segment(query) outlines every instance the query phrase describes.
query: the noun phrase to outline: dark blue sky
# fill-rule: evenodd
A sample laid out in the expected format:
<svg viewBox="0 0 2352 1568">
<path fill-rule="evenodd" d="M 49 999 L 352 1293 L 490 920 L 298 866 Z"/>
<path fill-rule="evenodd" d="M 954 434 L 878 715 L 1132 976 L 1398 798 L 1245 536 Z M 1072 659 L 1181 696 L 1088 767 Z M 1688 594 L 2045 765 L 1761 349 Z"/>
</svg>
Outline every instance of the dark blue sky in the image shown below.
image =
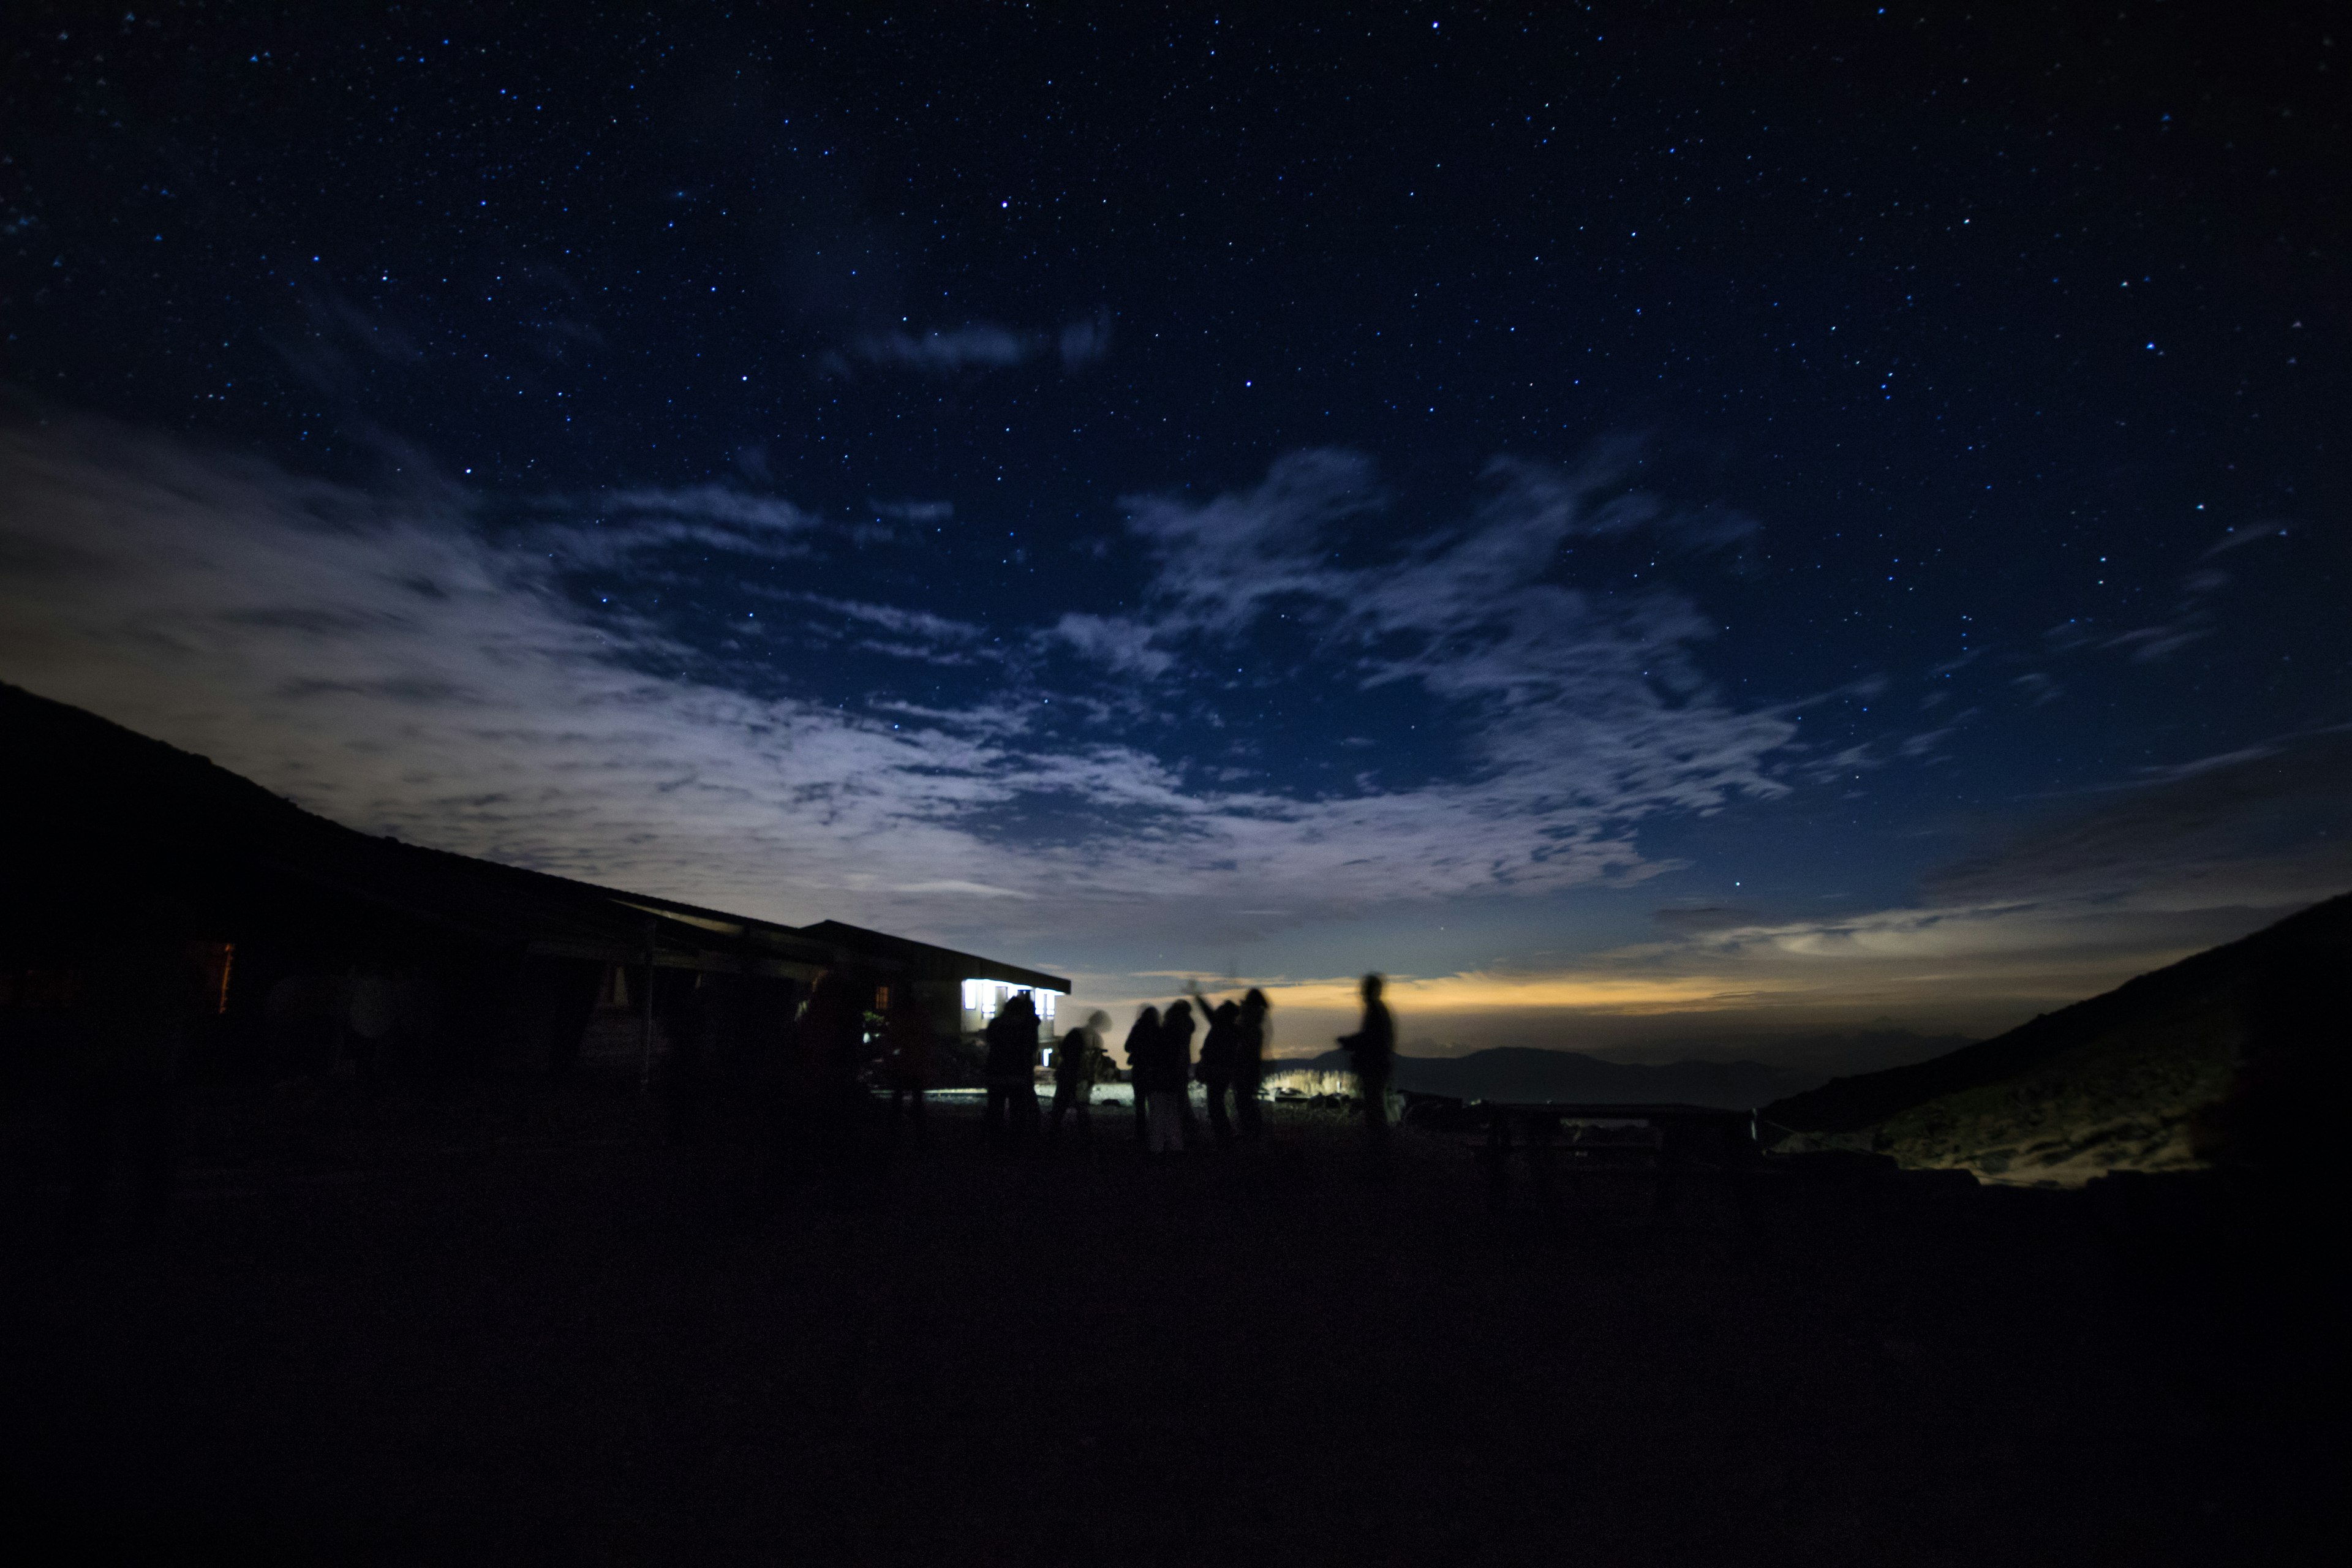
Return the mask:
<svg viewBox="0 0 2352 1568">
<path fill-rule="evenodd" d="M 2345 749 L 2347 68 L 2322 11 L 2108 5 L 1998 17 L 1943 7 L 1332 11 L 1280 21 L 1199 10 L 1071 23 L 1017 9 L 579 16 L 484 29 L 472 7 L 350 16 L 236 6 L 40 12 L 7 37 L 5 238 L 11 679 L 194 746 L 345 819 L 461 848 L 795 919 L 861 918 L 1075 971 L 1106 1001 L 1197 971 L 1318 985 L 1374 963 L 1416 978 L 1437 1036 L 1484 1040 L 1635 1008 L 1992 1025 L 2263 920 L 2352 880 L 2337 767 Z"/>
</svg>

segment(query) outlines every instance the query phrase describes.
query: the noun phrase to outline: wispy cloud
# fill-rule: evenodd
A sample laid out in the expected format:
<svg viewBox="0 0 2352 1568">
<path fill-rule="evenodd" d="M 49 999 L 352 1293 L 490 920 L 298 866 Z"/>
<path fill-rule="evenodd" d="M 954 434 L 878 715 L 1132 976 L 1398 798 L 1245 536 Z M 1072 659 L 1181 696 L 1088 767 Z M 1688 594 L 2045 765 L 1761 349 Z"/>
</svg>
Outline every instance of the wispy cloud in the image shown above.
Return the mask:
<svg viewBox="0 0 2352 1568">
<path fill-rule="evenodd" d="M 999 368 L 1017 364 L 1031 357 L 1041 346 L 1036 337 L 989 323 L 974 323 L 950 330 L 919 332 L 894 331 L 870 335 L 857 341 L 857 353 L 871 363 L 935 374 L 950 374 L 971 368 Z"/>
<path fill-rule="evenodd" d="M 1534 842 L 1493 872 L 1507 882 L 1547 858 L 1545 839 L 1631 842 L 1604 826 L 1666 809 L 1713 812 L 1736 795 L 1776 796 L 1787 787 L 1768 772 L 1765 760 L 1794 741 L 1797 726 L 1780 713 L 1738 710 L 1701 678 L 1687 653 L 1716 629 L 1690 599 L 1666 589 L 1601 596 L 1579 586 L 1561 552 L 1572 541 L 1654 529 L 1683 548 L 1709 549 L 1738 541 L 1748 525 L 1692 518 L 1641 495 L 1601 497 L 1617 477 L 1609 464 L 1577 472 L 1512 462 L 1490 468 L 1491 495 L 1461 526 L 1370 560 L 1347 559 L 1355 526 L 1387 504 L 1370 463 L 1352 454 L 1319 450 L 1282 459 L 1259 488 L 1197 504 L 1154 497 L 1136 501 L 1133 526 L 1159 556 L 1142 645 L 1163 653 L 1234 641 L 1279 617 L 1308 629 L 1323 659 L 1346 662 L 1363 689 L 1412 682 L 1472 719 L 1472 753 L 1461 763 L 1485 774 L 1470 815 L 1516 821 Z M 1135 665 L 1133 626 L 1119 646 L 1123 663 Z"/>
<path fill-rule="evenodd" d="M 960 811 L 1002 795 L 997 757 L 967 740 L 642 674 L 628 658 L 656 637 L 646 627 L 597 623 L 559 592 L 543 552 L 499 548 L 457 519 L 300 480 L 256 462 L 226 462 L 165 442 L 88 427 L 67 438 L 10 435 L 0 465 L 14 546 L 0 574 L 0 666 L 11 679 L 209 755 L 342 821 L 466 852 L 791 918 L 842 907 L 825 895 L 936 882 L 944 864 L 975 885 L 1004 886 L 1024 869 L 950 826 Z M 720 505 L 650 508 L 660 515 L 725 516 Z"/>
<path fill-rule="evenodd" d="M 665 546 L 690 544 L 761 559 L 799 558 L 810 553 L 810 537 L 826 526 L 822 520 L 780 498 L 715 483 L 670 489 L 634 488 L 584 497 L 547 496 L 536 507 L 537 525 L 531 536 L 564 561 L 580 563 L 614 563 Z"/>
<path fill-rule="evenodd" d="M 2284 523 L 2261 522 L 2229 529 L 2201 553 L 2199 560 L 2209 561 L 2243 547 L 2273 538 L 2284 538 L 2289 532 Z"/>
<path fill-rule="evenodd" d="M 1051 353 L 1066 374 L 1077 374 L 1107 359 L 1112 347 L 1112 316 L 1107 309 L 1098 310 L 1070 321 L 1057 331 L 1025 331 L 985 321 L 966 323 L 953 328 L 916 331 L 896 330 L 862 336 L 850 348 L 856 358 L 874 367 L 940 376 L 1009 368 Z M 835 360 L 835 369 L 846 371 L 846 361 Z"/>
<path fill-rule="evenodd" d="M 953 503 L 944 500 L 918 501 L 914 500 L 884 501 L 869 500 L 868 504 L 878 516 L 916 523 L 940 523 L 951 519 L 954 514 Z"/>
<path fill-rule="evenodd" d="M 1692 597 L 1663 587 L 1612 596 L 1579 584 L 1571 544 L 1642 529 L 1696 559 L 1738 548 L 1741 529 L 1624 497 L 1608 470 L 1501 470 L 1453 529 L 1387 544 L 1369 526 L 1391 503 L 1368 461 L 1328 451 L 1286 459 L 1258 486 L 1199 501 L 1139 499 L 1132 521 L 1151 569 L 1128 610 L 1017 627 L 949 617 L 828 575 L 851 553 L 841 527 L 773 497 L 712 485 L 548 501 L 521 536 L 485 522 L 462 493 L 391 500 L 113 426 L 84 424 L 0 437 L 0 675 L 199 752 L 358 827 L 789 921 L 834 915 L 1043 962 L 1071 942 L 1219 942 L 1318 919 L 1399 910 L 1417 901 L 1638 885 L 1676 864 L 1643 847 L 1649 825 L 1783 794 L 1810 771 L 1854 760 L 1802 753 L 1784 711 L 1742 707 L 1703 679 L 1691 655 L 1713 628 Z M 2347 736 L 2297 735 L 2147 773 L 2140 786 L 2075 803 L 1931 877 L 1916 907 L 1822 921 L 1689 901 L 1660 914 L 1661 939 L 1552 966 L 1433 977 L 1428 1006 L 1585 1010 L 1906 1004 L 1958 992 L 2060 1000 L 2352 882 Z M 801 635 L 889 653 L 925 678 L 849 706 L 712 661 L 670 623 L 582 600 L 564 574 L 592 552 L 635 571 L 681 540 L 780 564 L 753 586 Z M 1286 724 L 1202 711 L 1229 679 L 1337 684 L 1355 694 L 1323 751 L 1347 769 L 1305 781 L 1282 770 Z M 1381 703 L 1412 691 L 1460 721 L 1417 776 L 1383 784 Z M 929 696 L 931 676 L 973 670 L 960 696 Z"/>
<path fill-rule="evenodd" d="M 1045 635 L 1046 640 L 1062 643 L 1114 673 L 1130 673 L 1147 677 L 1160 675 L 1174 666 L 1174 654 L 1153 645 L 1153 628 L 1145 623 L 1122 617 L 1107 617 L 1081 612 L 1066 613 Z"/>
<path fill-rule="evenodd" d="M 1662 595 L 1609 612 L 1542 581 L 1546 540 L 1575 530 L 1581 513 L 1491 507 L 1444 547 L 1372 567 L 1324 564 L 1320 530 L 1377 502 L 1360 461 L 1313 455 L 1206 509 L 1145 502 L 1138 524 L 1163 558 L 1144 620 L 1066 618 L 1053 635 L 1119 679 L 1144 679 L 1268 608 L 1276 583 L 1319 618 L 1338 665 L 1365 685 L 1412 681 L 1487 706 L 1465 767 L 1414 788 L 1292 791 L 1234 777 L 1202 782 L 1139 735 L 1076 738 L 1046 729 L 1039 693 L 1010 687 L 950 705 L 879 702 L 865 713 L 647 670 L 688 668 L 693 651 L 651 620 L 575 604 L 555 574 L 596 550 L 614 563 L 679 540 L 789 555 L 823 535 L 816 519 L 786 502 L 719 486 L 624 491 L 543 509 L 566 549 L 536 533 L 519 547 L 477 527 L 462 505 L 389 501 L 117 429 L 10 436 L 5 478 L 17 539 L 5 580 L 5 668 L 14 679 L 208 753 L 348 822 L 469 851 L 786 917 L 884 912 L 920 888 L 935 921 L 940 899 L 1043 893 L 1028 921 L 1143 925 L 1173 919 L 1231 931 L 1238 887 L 1297 888 L 1290 918 L 1406 899 L 1641 880 L 1664 868 L 1639 851 L 1633 825 L 1660 810 L 1712 810 L 1737 792 L 1776 793 L 1760 763 L 1790 728 L 1655 674 L 1704 625 L 1689 606 Z M 803 627 L 836 624 L 919 661 L 982 658 L 981 628 L 924 611 L 807 587 L 789 591 Z"/>
<path fill-rule="evenodd" d="M 1057 341 L 1059 355 L 1065 371 L 1076 373 L 1108 357 L 1111 344 L 1111 315 L 1107 310 L 1099 310 L 1088 317 L 1072 321 L 1062 329 Z"/>
<path fill-rule="evenodd" d="M 772 537 L 803 532 L 816 524 L 812 515 L 781 499 L 748 492 L 727 486 L 709 484 L 675 489 L 640 488 L 612 491 L 588 504 L 619 515 L 666 516 L 725 525 L 740 530 L 747 538 Z"/>
<path fill-rule="evenodd" d="M 2063 801 L 1922 879 L 1919 903 L 1810 920 L 1704 906 L 1657 911 L 1675 937 L 1592 956 L 1574 973 L 1701 979 L 1729 990 L 1751 983 L 1780 1007 L 1879 1007 L 1917 1016 L 1975 1007 L 1994 1026 L 2037 1009 L 2077 999 L 2352 888 L 2352 799 L 2341 784 L 2352 772 L 2352 730 L 2297 734 L 2181 765 L 2147 770 L 2137 784 Z"/>
<path fill-rule="evenodd" d="M 2332 729 L 2282 737 L 2218 755 L 2142 771 L 2138 782 L 2052 804 L 2036 817 L 2010 826 L 1984 848 L 1933 872 L 1922 889 L 1929 900 L 1942 905 L 2048 907 L 2070 902 L 2110 910 L 2286 909 L 2352 889 L 2352 731 Z"/>
</svg>

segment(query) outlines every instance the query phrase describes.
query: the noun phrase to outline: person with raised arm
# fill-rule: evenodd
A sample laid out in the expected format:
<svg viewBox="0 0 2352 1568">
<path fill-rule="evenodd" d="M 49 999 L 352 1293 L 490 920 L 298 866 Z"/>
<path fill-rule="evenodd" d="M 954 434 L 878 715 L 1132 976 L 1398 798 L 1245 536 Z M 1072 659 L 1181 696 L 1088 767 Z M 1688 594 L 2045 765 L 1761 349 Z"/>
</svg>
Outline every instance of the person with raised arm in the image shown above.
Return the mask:
<svg viewBox="0 0 2352 1568">
<path fill-rule="evenodd" d="M 1210 1127 L 1219 1148 L 1229 1148 L 1234 1140 L 1227 1110 L 1228 1097 L 1234 1086 L 1238 1046 L 1240 1005 L 1230 1000 L 1214 1005 L 1196 989 L 1192 993 L 1206 1024 L 1196 1074 L 1206 1091 L 1206 1109 Z"/>
</svg>

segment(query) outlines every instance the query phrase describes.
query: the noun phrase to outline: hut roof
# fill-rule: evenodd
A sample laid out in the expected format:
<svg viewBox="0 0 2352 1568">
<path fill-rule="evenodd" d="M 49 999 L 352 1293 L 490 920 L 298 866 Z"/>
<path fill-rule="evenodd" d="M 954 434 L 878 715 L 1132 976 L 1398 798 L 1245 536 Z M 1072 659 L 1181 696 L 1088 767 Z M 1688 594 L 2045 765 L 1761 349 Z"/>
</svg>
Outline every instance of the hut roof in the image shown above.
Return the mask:
<svg viewBox="0 0 2352 1568">
<path fill-rule="evenodd" d="M 914 978 L 928 980 L 982 979 L 1067 994 L 1072 983 L 1065 977 L 937 945 L 866 929 L 830 919 L 800 929 L 803 935 L 892 959 Z"/>
</svg>

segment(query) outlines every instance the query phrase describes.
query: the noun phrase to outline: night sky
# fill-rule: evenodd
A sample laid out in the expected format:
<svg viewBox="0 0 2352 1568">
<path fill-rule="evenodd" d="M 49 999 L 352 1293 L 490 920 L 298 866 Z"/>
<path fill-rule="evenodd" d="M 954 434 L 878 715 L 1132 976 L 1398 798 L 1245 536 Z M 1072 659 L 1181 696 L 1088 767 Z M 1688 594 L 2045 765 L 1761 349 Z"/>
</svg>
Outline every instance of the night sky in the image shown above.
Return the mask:
<svg viewBox="0 0 2352 1568">
<path fill-rule="evenodd" d="M 1987 1033 L 2352 886 L 2352 616 L 2347 609 L 2352 136 L 2342 15 L 2119 0 L 2079 7 L 1761 6 L 1108 12 L 1092 24 L 1020 7 L 564 13 L 485 26 L 486 7 L 21 9 L 7 37 L 0 186 L 0 677 L 189 748 L 363 829 L 793 922 L 843 918 L 1077 975 L 1080 1001 L 1131 1005 L 1194 974 L 1275 985 L 1284 1049 L 1319 1048 L 1355 972 L 1390 970 L 1407 1047 L 1617 1046 L 1872 1020 Z"/>
</svg>

